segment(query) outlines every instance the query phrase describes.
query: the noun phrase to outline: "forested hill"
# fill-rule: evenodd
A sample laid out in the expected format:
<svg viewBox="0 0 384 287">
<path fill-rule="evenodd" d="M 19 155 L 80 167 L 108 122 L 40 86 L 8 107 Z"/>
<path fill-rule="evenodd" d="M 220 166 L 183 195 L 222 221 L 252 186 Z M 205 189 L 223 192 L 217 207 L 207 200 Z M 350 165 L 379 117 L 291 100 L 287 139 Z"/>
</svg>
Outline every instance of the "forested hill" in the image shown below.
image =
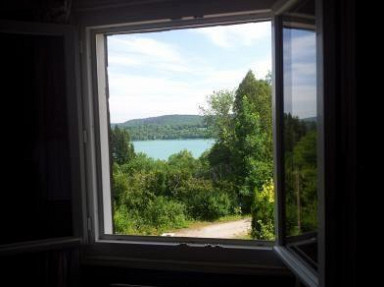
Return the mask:
<svg viewBox="0 0 384 287">
<path fill-rule="evenodd" d="M 140 119 L 135 119 L 119 124 L 111 124 L 114 126 L 128 130 L 132 140 L 143 140 L 166 139 L 182 139 L 205 138 L 211 138 L 212 134 L 205 123 L 203 116 L 195 115 L 166 115 L 162 116 Z"/>
</svg>

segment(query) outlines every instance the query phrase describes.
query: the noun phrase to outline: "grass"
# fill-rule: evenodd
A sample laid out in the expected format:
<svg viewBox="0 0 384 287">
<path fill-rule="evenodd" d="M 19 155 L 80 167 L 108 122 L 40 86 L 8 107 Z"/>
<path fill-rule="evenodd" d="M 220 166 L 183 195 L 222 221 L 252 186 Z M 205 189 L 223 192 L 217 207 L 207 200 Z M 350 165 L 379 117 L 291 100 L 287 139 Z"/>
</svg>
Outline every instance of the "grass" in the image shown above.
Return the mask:
<svg viewBox="0 0 384 287">
<path fill-rule="evenodd" d="M 249 233 L 251 232 L 248 233 L 244 235 L 240 235 L 235 237 L 234 239 L 245 240 L 252 240 L 255 238 L 252 238 L 251 234 Z"/>
</svg>

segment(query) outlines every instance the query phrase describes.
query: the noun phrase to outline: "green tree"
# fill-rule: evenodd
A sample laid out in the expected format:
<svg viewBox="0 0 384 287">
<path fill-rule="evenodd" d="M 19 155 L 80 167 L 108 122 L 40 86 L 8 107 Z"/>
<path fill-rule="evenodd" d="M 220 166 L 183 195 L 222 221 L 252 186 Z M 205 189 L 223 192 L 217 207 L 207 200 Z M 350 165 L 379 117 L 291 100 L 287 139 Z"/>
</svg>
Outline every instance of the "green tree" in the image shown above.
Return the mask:
<svg viewBox="0 0 384 287">
<path fill-rule="evenodd" d="M 221 90 L 223 91 L 213 92 L 207 99 L 208 108 L 202 107 L 200 105 L 200 109 L 204 116 L 205 121 L 212 130 L 213 128 L 213 133 L 217 140 L 221 143 L 227 144 L 232 140 L 233 136 L 233 123 L 232 125 L 233 113 L 232 111 L 234 98 L 233 92 L 225 90 Z"/>
<path fill-rule="evenodd" d="M 233 110 L 234 92 L 223 90 L 214 93 L 208 97 L 207 101 L 208 105 L 208 108 L 199 107 L 201 110 L 205 118 L 207 124 L 213 132 L 212 132 L 216 138 L 216 142 L 206 157 L 211 167 L 211 174 L 214 179 L 219 179 L 232 177 L 232 164 L 234 136 L 235 136 L 234 131 Z"/>
<path fill-rule="evenodd" d="M 113 130 L 111 128 L 110 140 L 112 157 L 114 161 L 115 162 L 121 165 L 126 163 L 128 162 L 135 156 L 133 144 L 130 141 L 130 137 L 129 133 L 125 130 L 120 128 L 116 125 Z"/>
<path fill-rule="evenodd" d="M 247 96 L 242 96 L 238 102 L 239 104 L 234 120 L 235 124 L 235 132 L 234 165 L 235 180 L 242 206 L 244 212 L 249 213 L 251 208 L 254 190 L 261 190 L 264 183 L 272 177 L 272 165 L 269 159 L 266 145 L 265 144 L 265 133 L 262 131 L 260 117 L 253 104 L 249 101 Z"/>
<path fill-rule="evenodd" d="M 260 127 L 261 133 L 265 135 L 264 142 L 269 158 L 272 159 L 272 93 L 270 80 L 267 74 L 266 79 L 257 80 L 251 70 L 249 70 L 237 89 L 235 98 L 233 108 L 235 114 L 241 113 L 243 102 L 243 97 L 247 96 L 249 103 L 253 104 L 252 105 L 252 112 L 257 112 L 260 118 Z"/>
</svg>

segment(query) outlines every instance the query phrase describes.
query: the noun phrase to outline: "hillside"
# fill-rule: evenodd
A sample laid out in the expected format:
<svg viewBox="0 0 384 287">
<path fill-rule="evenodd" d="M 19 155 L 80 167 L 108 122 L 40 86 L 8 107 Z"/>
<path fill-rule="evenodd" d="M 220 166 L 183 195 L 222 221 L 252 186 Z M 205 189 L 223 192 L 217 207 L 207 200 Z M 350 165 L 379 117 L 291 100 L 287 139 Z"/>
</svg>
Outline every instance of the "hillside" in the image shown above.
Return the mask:
<svg viewBox="0 0 384 287">
<path fill-rule="evenodd" d="M 195 115 L 163 115 L 165 116 L 152 117 L 140 119 L 134 119 L 118 124 L 112 124 L 112 127 L 116 125 L 129 131 L 132 140 L 143 140 L 166 139 L 182 139 L 205 138 L 211 138 L 212 134 L 205 123 L 203 116 Z"/>
<path fill-rule="evenodd" d="M 168 125 L 172 126 L 179 125 L 203 125 L 203 117 L 198 115 L 164 115 L 162 116 L 145 118 L 143 119 L 135 119 L 127 121 L 123 123 L 119 124 L 119 127 L 136 127 L 144 125 L 158 125 L 163 126 Z"/>
</svg>

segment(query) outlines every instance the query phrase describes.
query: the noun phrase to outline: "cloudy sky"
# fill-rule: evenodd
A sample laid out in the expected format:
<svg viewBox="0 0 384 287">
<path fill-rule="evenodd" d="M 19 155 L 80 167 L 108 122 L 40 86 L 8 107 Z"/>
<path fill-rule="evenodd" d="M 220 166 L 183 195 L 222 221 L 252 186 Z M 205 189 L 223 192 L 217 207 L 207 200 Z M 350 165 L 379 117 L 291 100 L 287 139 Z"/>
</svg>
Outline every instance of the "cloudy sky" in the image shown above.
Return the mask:
<svg viewBox="0 0 384 287">
<path fill-rule="evenodd" d="M 150 33 L 108 36 L 108 69 L 110 96 L 109 104 L 110 108 L 111 122 L 116 123 L 122 122 L 132 119 L 171 114 L 199 114 L 199 105 L 205 105 L 206 97 L 214 91 L 226 89 L 232 90 L 236 88 L 248 70 L 252 69 L 257 78 L 263 78 L 271 69 L 271 22 L 263 22 L 204 28 L 178 30 Z"/>
<path fill-rule="evenodd" d="M 289 28 L 285 28 L 283 32 L 284 48 L 283 47 L 284 59 L 284 109 L 286 113 L 290 113 L 301 118 L 315 117 L 317 113 L 316 92 L 316 35 L 314 31 L 295 29 Z"/>
</svg>

